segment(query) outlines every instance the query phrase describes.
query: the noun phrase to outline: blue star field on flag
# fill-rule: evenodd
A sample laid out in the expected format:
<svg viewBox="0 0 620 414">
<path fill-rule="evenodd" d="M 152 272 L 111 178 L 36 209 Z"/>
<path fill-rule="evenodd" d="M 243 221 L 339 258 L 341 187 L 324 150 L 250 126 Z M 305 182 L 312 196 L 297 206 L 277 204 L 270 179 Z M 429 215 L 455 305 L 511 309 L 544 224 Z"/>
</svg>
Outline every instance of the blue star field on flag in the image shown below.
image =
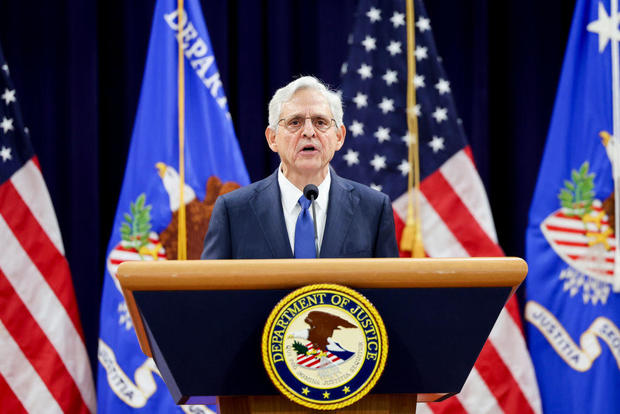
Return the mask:
<svg viewBox="0 0 620 414">
<path fill-rule="evenodd" d="M 0 184 L 5 182 L 20 168 L 29 160 L 33 157 L 34 153 L 32 146 L 28 137 L 28 130 L 24 126 L 20 112 L 16 100 L 16 92 L 10 77 L 9 67 L 4 58 L 1 47 L 0 48 Z"/>
<path fill-rule="evenodd" d="M 358 6 L 356 24 L 349 40 L 351 44 L 348 60 L 342 67 L 342 87 L 347 135 L 344 146 L 331 163 L 339 174 L 363 183 L 386 193 L 394 200 L 406 192 L 409 167 L 407 158 L 409 137 L 406 123 L 407 54 L 405 2 L 396 0 L 362 0 Z M 467 145 L 463 128 L 457 114 L 449 83 L 436 49 L 428 16 L 422 3 L 415 0 L 415 30 L 416 46 L 414 52 L 416 63 L 416 75 L 413 81 L 416 88 L 417 102 L 415 110 L 419 123 L 421 180 L 435 171 L 452 156 Z"/>
</svg>

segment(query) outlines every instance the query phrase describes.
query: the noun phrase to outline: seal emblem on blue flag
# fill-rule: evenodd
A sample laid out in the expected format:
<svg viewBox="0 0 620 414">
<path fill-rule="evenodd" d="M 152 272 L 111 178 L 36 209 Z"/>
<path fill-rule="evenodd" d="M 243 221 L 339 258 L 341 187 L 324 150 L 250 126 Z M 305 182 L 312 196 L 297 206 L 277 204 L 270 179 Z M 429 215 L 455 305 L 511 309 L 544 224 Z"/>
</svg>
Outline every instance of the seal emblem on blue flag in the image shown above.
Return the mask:
<svg viewBox="0 0 620 414">
<path fill-rule="evenodd" d="M 359 400 L 371 390 L 383 371 L 387 357 L 388 345 L 387 336 L 383 322 L 377 310 L 364 296 L 349 288 L 331 284 L 317 284 L 301 288 L 286 296 L 272 311 L 265 326 L 262 343 L 263 361 L 269 376 L 278 389 L 291 400 L 307 407 L 326 410 L 342 408 Z"/>
<path fill-rule="evenodd" d="M 540 225 L 542 233 L 552 248 L 570 267 L 563 270 L 558 277 L 564 281 L 564 288 L 573 296 L 581 290 L 584 303 L 590 302 L 595 305 L 599 303 L 606 304 L 613 281 L 616 243 L 613 230 L 614 212 L 613 192 L 605 201 L 595 197 L 595 187 L 593 181 L 596 174 L 589 171 L 589 162 L 585 161 L 579 168 L 572 171 L 570 180 L 566 180 L 558 196 L 561 207 L 545 218 Z"/>
</svg>

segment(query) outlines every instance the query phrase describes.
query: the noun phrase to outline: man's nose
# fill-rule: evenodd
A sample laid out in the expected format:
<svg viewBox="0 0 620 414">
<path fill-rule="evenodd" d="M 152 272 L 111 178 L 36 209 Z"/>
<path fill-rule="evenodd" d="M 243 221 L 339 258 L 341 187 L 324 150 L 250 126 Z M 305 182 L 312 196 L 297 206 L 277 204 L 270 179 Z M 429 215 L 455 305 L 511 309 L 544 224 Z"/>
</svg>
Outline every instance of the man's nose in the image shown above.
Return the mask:
<svg viewBox="0 0 620 414">
<path fill-rule="evenodd" d="M 314 136 L 315 132 L 314 127 L 312 123 L 312 118 L 308 117 L 304 119 L 304 122 L 302 130 L 304 136 Z"/>
</svg>

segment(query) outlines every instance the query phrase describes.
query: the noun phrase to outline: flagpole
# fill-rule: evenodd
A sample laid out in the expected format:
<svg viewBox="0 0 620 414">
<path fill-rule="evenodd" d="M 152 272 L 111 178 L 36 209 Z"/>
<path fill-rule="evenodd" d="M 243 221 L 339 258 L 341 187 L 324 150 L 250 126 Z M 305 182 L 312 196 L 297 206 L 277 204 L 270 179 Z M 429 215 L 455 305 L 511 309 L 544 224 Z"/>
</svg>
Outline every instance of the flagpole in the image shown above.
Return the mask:
<svg viewBox="0 0 620 414">
<path fill-rule="evenodd" d="M 612 162 L 612 171 L 614 183 L 614 205 L 615 216 L 614 231 L 616 243 L 616 248 L 614 258 L 614 268 L 613 289 L 614 293 L 620 291 L 620 250 L 618 244 L 618 237 L 620 233 L 620 138 L 620 81 L 619 42 L 617 38 L 611 37 L 611 44 L 612 66 L 612 94 L 613 128 L 613 154 L 611 154 Z M 611 0 L 610 5 L 610 9 L 611 21 L 617 21 L 618 15 L 618 0 Z"/>
<path fill-rule="evenodd" d="M 185 100 L 184 93 L 184 67 L 183 44 L 181 35 L 184 12 L 183 0 L 178 0 L 177 4 L 178 26 L 178 34 L 177 38 L 178 42 L 178 131 L 179 153 L 179 198 L 178 223 L 177 246 L 177 260 L 187 260 L 186 213 L 184 198 L 185 177 L 184 158 L 184 138 L 185 116 L 184 104 Z"/>
<path fill-rule="evenodd" d="M 405 227 L 402 234 L 400 246 L 402 250 L 411 251 L 413 257 L 425 257 L 421 231 L 420 210 L 420 179 L 418 126 L 417 117 L 415 113 L 416 101 L 415 87 L 413 82 L 415 77 L 416 69 L 414 54 L 415 45 L 414 9 L 413 0 L 407 0 L 406 7 L 407 51 L 407 121 L 409 136 L 409 142 L 408 161 L 410 166 L 408 176 L 408 207 Z"/>
</svg>

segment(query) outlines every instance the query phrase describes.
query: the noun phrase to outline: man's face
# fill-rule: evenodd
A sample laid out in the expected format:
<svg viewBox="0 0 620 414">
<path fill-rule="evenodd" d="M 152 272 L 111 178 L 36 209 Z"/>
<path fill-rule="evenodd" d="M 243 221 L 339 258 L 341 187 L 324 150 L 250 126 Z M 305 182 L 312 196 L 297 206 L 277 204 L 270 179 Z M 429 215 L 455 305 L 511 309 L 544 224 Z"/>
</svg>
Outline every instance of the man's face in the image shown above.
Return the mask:
<svg viewBox="0 0 620 414">
<path fill-rule="evenodd" d="M 344 126 L 338 127 L 331 121 L 333 116 L 326 98 L 319 91 L 312 89 L 301 89 L 296 92 L 289 101 L 283 104 L 279 118 L 287 120 L 294 118 L 300 119 L 303 124 L 299 130 L 292 132 L 287 128 L 285 121 L 280 122 L 276 131 L 266 128 L 266 137 L 270 148 L 280 156 L 283 166 L 283 172 L 291 181 L 304 178 L 311 180 L 323 179 L 328 170 L 328 165 L 335 152 L 342 147 L 346 131 Z M 330 127 L 323 132 L 316 129 L 310 119 L 317 117 L 322 117 L 330 122 Z M 315 182 L 318 186 L 321 182 Z"/>
</svg>

